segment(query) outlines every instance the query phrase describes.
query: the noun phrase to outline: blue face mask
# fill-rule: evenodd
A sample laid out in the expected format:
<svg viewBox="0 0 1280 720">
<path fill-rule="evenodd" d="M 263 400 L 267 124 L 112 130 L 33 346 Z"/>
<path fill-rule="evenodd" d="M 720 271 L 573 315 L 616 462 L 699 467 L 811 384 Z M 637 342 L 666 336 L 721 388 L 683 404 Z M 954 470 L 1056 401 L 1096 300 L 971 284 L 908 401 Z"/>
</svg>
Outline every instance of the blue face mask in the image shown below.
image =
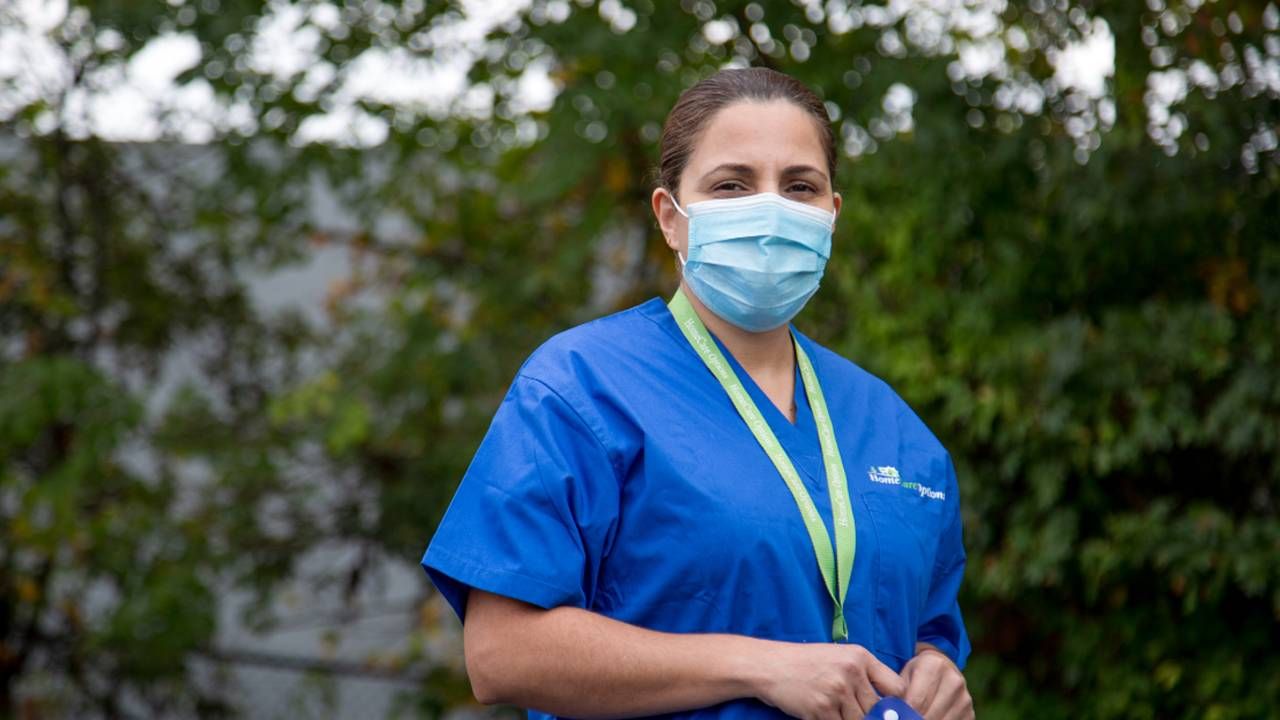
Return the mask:
<svg viewBox="0 0 1280 720">
<path fill-rule="evenodd" d="M 786 323 L 798 313 L 817 290 L 830 254 L 834 213 L 766 192 L 742 197 L 703 201 L 690 204 L 686 212 L 676 203 L 676 210 L 689 219 L 688 258 L 681 258 L 684 279 L 702 303 L 723 320 L 751 332 L 769 331 Z"/>
</svg>

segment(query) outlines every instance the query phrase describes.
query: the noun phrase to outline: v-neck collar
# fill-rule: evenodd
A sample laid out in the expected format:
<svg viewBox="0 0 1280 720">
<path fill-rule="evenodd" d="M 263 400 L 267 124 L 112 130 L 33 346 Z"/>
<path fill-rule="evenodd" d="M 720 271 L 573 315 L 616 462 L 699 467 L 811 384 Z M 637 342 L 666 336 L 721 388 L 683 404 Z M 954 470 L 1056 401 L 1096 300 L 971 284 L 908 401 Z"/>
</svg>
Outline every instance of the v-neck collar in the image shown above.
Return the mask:
<svg viewBox="0 0 1280 720">
<path fill-rule="evenodd" d="M 822 465 L 822 455 L 808 395 L 804 388 L 797 360 L 794 370 L 793 396 L 796 407 L 796 420 L 794 425 L 769 398 L 716 335 L 708 329 L 710 335 L 790 458 L 793 464 L 813 486 L 821 488 L 825 497 L 825 470 Z M 650 317 L 692 355 L 705 370 L 695 351 L 681 332 L 664 301 L 655 298 L 649 302 L 657 304 Z M 712 374 L 707 370 L 707 381 L 715 385 L 728 404 L 729 400 Z M 801 344 L 806 340 L 788 323 L 788 329 Z M 735 420 L 741 419 L 729 404 Z"/>
<path fill-rule="evenodd" d="M 741 365 L 719 338 L 708 329 L 708 333 L 712 338 L 731 367 L 777 436 L 781 439 L 783 433 L 788 431 L 795 432 L 803 429 L 801 411 L 802 404 L 811 425 L 813 421 L 799 369 L 798 359 L 793 362 L 793 402 L 796 406 L 796 420 L 793 424 Z"/>
</svg>

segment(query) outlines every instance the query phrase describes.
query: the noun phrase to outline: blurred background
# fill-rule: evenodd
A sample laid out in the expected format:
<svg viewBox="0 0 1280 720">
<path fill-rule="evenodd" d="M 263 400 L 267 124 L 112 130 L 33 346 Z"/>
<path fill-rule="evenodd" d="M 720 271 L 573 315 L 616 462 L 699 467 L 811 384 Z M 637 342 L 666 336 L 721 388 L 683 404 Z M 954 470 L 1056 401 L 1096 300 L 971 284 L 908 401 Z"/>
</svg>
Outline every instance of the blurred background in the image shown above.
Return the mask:
<svg viewBox="0 0 1280 720">
<path fill-rule="evenodd" d="M 980 718 L 1280 718 L 1280 8 L 1248 0 L 756 0 L 471 0 L 126 1 L 0 0 L 0 717 L 459 717 L 508 713 L 474 705 L 462 671 L 458 625 L 416 563 L 519 363 L 553 332 L 673 290 L 676 271 L 647 208 L 662 119 L 681 91 L 719 67 L 761 65 L 791 73 L 823 94 L 843 152 L 839 186 L 846 199 L 823 289 L 796 322 L 804 331 L 890 382 L 934 429 L 959 466 L 969 564 L 961 600 L 975 645 L 967 676 Z"/>
</svg>

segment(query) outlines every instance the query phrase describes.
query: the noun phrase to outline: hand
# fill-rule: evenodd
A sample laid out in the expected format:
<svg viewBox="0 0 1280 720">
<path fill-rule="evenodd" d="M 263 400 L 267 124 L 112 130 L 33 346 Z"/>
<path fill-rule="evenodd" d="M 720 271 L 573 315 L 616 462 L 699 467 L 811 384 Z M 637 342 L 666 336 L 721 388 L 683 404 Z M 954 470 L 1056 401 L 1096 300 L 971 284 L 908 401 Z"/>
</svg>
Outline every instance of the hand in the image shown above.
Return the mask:
<svg viewBox="0 0 1280 720">
<path fill-rule="evenodd" d="M 761 660 L 761 681 L 755 694 L 762 701 L 794 717 L 804 720 L 861 720 L 883 695 L 903 696 L 907 688 L 906 681 L 877 659 L 862 646 L 843 644 L 769 643 Z"/>
<path fill-rule="evenodd" d="M 975 716 L 972 699 L 968 691 L 964 677 L 948 656 L 932 646 L 923 643 L 917 646 L 917 654 L 903 669 L 902 676 L 908 687 L 904 698 L 909 705 L 928 720 L 973 720 Z"/>
</svg>

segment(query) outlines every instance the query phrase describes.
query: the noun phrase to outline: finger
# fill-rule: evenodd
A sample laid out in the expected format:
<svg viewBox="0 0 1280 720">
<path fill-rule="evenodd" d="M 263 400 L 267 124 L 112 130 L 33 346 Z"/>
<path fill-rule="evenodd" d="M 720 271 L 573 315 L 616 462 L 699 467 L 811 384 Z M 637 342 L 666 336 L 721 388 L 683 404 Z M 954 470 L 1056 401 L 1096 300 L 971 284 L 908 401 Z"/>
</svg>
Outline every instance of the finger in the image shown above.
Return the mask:
<svg viewBox="0 0 1280 720">
<path fill-rule="evenodd" d="M 958 702 L 954 703 L 948 712 L 944 717 L 944 720 L 974 720 L 975 716 L 973 707 L 972 699 L 967 690 L 962 693 Z"/>
<path fill-rule="evenodd" d="M 928 720 L 937 720 L 934 715 L 938 715 L 945 710 L 945 705 L 939 702 L 938 692 L 940 688 L 935 679 L 928 684 L 922 698 L 918 704 L 912 704 L 913 709 Z"/>
<path fill-rule="evenodd" d="M 860 702 L 854 696 L 848 696 L 841 705 L 841 717 L 845 720 L 863 720 L 868 709 L 863 709 Z"/>
<path fill-rule="evenodd" d="M 962 676 L 957 672 L 944 674 L 938 683 L 936 693 L 928 706 L 919 712 L 928 720 L 948 720 L 963 709 L 962 699 L 968 694 Z"/>
<path fill-rule="evenodd" d="M 880 698 L 870 684 L 864 678 L 863 682 L 858 683 L 855 687 L 854 692 L 856 699 L 856 705 L 861 709 L 860 716 L 869 714 Z"/>
<path fill-rule="evenodd" d="M 912 678 L 917 670 L 919 663 L 918 658 L 913 658 L 906 663 L 900 675 L 906 682 L 909 688 L 911 684 Z"/>
<path fill-rule="evenodd" d="M 938 677 L 937 673 L 917 663 L 912 669 L 911 675 L 907 680 L 907 689 L 903 697 L 906 702 L 919 713 L 923 714 L 936 693 Z"/>
<path fill-rule="evenodd" d="M 890 696 L 903 697 L 907 691 L 907 682 L 898 674 L 872 656 L 867 659 L 866 671 L 868 678 L 882 696 Z M 914 674 L 919 671 L 913 671 Z"/>
</svg>

